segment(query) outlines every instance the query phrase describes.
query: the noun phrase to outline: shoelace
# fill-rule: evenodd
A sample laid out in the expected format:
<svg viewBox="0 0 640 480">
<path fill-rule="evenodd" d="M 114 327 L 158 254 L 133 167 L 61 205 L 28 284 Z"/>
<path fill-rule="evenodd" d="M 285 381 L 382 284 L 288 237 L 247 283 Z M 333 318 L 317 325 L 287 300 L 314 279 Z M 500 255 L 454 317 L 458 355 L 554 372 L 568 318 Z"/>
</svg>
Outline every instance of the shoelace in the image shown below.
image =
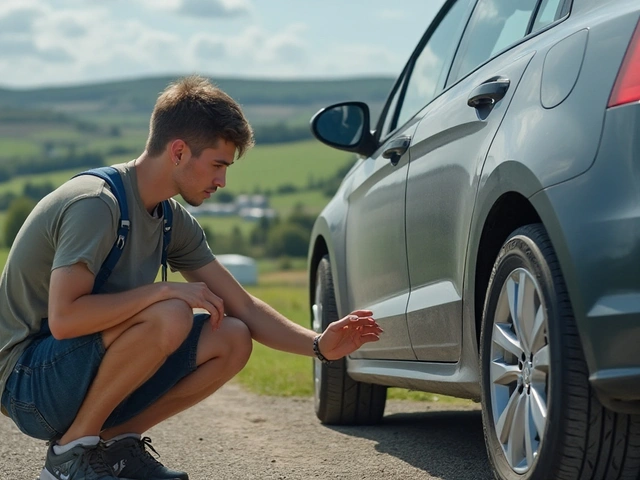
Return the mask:
<svg viewBox="0 0 640 480">
<path fill-rule="evenodd" d="M 87 477 L 87 479 L 98 479 L 105 475 L 110 477 L 114 477 L 113 470 L 105 463 L 102 455 L 97 448 L 92 448 L 87 451 L 83 458 L 83 467 L 87 468 L 87 473 L 91 472 L 97 475 L 95 477 L 91 476 Z"/>
<path fill-rule="evenodd" d="M 151 438 L 147 437 L 143 437 L 137 445 L 136 450 L 139 454 L 140 450 L 143 453 L 142 458 L 146 461 L 147 465 L 151 465 L 155 467 L 163 465 L 155 458 L 149 453 L 148 449 L 154 452 L 154 454 L 158 457 L 160 456 L 151 443 Z"/>
<path fill-rule="evenodd" d="M 155 455 L 159 457 L 160 456 L 159 454 L 152 445 L 152 441 L 150 437 L 143 437 L 141 440 L 141 442 L 144 446 L 146 452 L 146 447 L 147 447 L 152 450 L 155 454 Z"/>
</svg>

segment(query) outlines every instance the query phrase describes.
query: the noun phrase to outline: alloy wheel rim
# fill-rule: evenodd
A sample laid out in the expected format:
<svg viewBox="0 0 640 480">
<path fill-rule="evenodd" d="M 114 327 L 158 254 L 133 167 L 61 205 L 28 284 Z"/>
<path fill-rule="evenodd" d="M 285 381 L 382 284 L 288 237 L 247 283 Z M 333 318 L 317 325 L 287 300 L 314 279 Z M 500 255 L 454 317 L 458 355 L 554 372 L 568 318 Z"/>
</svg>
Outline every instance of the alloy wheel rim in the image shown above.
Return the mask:
<svg viewBox="0 0 640 480">
<path fill-rule="evenodd" d="M 318 333 L 322 333 L 322 323 L 323 307 L 321 302 L 321 298 L 322 289 L 320 279 L 318 278 L 315 294 L 315 302 L 312 308 L 313 321 L 312 326 L 314 331 Z M 322 364 L 318 359 L 314 357 L 314 401 L 317 409 L 320 401 L 320 394 L 322 371 Z"/>
<path fill-rule="evenodd" d="M 512 271 L 502 286 L 496 308 L 491 340 L 489 373 L 492 411 L 495 431 L 506 459 L 515 472 L 521 474 L 530 470 L 538 457 L 548 422 L 548 399 L 550 367 L 550 351 L 547 334 L 548 326 L 547 311 L 540 288 L 533 275 L 523 267 Z"/>
</svg>

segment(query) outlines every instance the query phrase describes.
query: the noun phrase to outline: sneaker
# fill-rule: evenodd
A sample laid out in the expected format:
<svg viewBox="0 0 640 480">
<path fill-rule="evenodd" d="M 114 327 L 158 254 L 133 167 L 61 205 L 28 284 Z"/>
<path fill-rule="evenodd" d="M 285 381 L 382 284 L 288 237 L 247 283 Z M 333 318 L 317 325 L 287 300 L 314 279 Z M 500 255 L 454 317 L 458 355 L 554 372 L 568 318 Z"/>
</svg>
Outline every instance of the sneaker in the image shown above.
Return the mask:
<svg viewBox="0 0 640 480">
<path fill-rule="evenodd" d="M 106 442 L 102 444 L 103 456 L 107 464 L 111 466 L 117 477 L 122 479 L 137 480 L 189 480 L 188 473 L 171 470 L 166 467 L 150 454 L 147 447 L 159 456 L 155 449 L 151 445 L 151 439 L 147 437 L 140 439 L 130 437 L 112 442 Z"/>
<path fill-rule="evenodd" d="M 39 480 L 118 480 L 118 478 L 104 460 L 99 445 L 91 446 L 78 445 L 66 452 L 58 455 L 53 452 L 53 442 L 49 447 L 46 457 L 45 466 L 40 475 Z"/>
</svg>

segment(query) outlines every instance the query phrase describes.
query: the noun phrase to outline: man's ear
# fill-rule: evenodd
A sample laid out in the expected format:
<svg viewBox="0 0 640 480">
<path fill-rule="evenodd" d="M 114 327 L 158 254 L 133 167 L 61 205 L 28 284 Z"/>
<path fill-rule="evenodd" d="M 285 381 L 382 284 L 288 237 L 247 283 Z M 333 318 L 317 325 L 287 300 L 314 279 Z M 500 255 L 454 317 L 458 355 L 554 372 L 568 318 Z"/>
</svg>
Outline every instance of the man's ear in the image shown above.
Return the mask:
<svg viewBox="0 0 640 480">
<path fill-rule="evenodd" d="M 188 159 L 190 155 L 190 150 L 187 144 L 183 140 L 179 139 L 175 139 L 170 142 L 168 146 L 169 154 L 170 161 L 177 166 L 184 160 Z"/>
</svg>

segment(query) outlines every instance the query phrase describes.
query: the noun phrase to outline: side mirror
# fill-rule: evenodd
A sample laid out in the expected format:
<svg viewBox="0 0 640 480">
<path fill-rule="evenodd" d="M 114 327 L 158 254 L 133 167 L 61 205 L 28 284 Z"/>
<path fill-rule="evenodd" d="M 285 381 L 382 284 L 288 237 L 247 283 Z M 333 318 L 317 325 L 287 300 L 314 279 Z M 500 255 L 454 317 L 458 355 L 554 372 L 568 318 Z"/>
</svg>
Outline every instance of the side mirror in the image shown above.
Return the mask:
<svg viewBox="0 0 640 480">
<path fill-rule="evenodd" d="M 368 106 L 361 102 L 344 102 L 327 107 L 316 113 L 311 120 L 311 131 L 318 140 L 334 148 L 357 153 L 368 157 L 374 153 L 377 147 L 376 143 L 370 130 L 370 114 Z"/>
</svg>

